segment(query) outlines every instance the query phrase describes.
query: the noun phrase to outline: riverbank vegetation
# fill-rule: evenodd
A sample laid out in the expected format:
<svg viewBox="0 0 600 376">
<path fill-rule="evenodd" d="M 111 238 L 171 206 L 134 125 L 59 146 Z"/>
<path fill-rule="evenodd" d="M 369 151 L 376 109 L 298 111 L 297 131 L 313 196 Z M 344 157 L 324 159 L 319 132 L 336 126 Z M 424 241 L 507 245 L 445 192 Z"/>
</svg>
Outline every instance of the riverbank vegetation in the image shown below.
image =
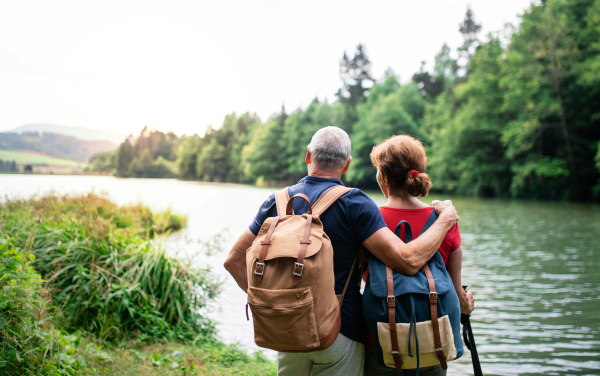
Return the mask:
<svg viewBox="0 0 600 376">
<path fill-rule="evenodd" d="M 228 115 L 219 129 L 208 128 L 204 135 L 178 137 L 145 129 L 136 141 L 128 140 L 115 152 L 101 155 L 92 160 L 92 171 L 113 171 L 119 176 L 165 176 L 175 174 L 167 168 L 169 161 L 176 164 L 179 178 L 209 181 L 285 184 L 294 182 L 306 173 L 304 157 L 311 136 L 319 128 L 330 125 L 341 127 L 350 134 L 353 145 L 353 161 L 345 180 L 348 184 L 365 188 L 376 188 L 375 175 L 368 157 L 373 145 L 395 134 L 411 134 L 426 143 L 430 159 L 428 171 L 434 182 L 434 191 L 461 195 L 585 201 L 598 201 L 600 197 L 599 169 L 600 151 L 600 74 L 600 0 L 548 0 L 532 6 L 522 16 L 521 25 L 483 36 L 474 14 L 469 10 L 459 28 L 464 43 L 454 52 L 445 43 L 431 65 L 425 63 L 409 82 L 401 81 L 390 68 L 382 79 L 372 78 L 371 65 L 365 46 L 359 45 L 353 54 L 345 54 L 340 62 L 340 77 L 343 83 L 333 104 L 315 98 L 309 106 L 289 113 L 283 108 L 264 123 L 255 114 Z"/>
<path fill-rule="evenodd" d="M 10 375 L 47 375 L 128 374 L 227 374 L 242 373 L 252 366 L 260 373 L 269 373 L 274 364 L 259 354 L 253 358 L 233 345 L 224 345 L 217 340 L 213 323 L 202 315 L 204 310 L 218 291 L 219 284 L 208 270 L 193 268 L 185 261 L 169 256 L 156 236 L 185 226 L 185 219 L 168 212 L 156 214 L 141 205 L 119 207 L 105 198 L 92 194 L 80 196 L 48 196 L 25 200 L 9 200 L 0 205 L 1 226 L 0 233 L 0 373 Z"/>
</svg>

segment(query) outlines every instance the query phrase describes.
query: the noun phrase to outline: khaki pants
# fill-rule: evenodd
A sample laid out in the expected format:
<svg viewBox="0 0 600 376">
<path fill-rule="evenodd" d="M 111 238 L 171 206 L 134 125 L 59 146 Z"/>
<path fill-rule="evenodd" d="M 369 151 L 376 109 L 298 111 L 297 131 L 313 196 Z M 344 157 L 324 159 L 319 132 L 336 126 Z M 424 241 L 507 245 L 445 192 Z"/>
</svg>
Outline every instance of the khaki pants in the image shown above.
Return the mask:
<svg viewBox="0 0 600 376">
<path fill-rule="evenodd" d="M 318 376 L 323 375 L 363 376 L 364 360 L 364 345 L 339 334 L 337 338 L 331 346 L 324 350 L 306 353 L 292 353 L 278 352 L 278 376 L 305 376 L 311 375 Z"/>
</svg>

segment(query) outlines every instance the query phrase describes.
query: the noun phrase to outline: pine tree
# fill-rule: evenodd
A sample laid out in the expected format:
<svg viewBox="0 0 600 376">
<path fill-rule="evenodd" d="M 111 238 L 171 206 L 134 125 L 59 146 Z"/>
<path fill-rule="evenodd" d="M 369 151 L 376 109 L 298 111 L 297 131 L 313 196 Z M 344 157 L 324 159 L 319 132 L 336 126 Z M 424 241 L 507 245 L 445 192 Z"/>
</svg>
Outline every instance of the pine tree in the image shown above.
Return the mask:
<svg viewBox="0 0 600 376">
<path fill-rule="evenodd" d="M 465 18 L 462 24 L 460 24 L 459 30 L 463 37 L 463 44 L 458 48 L 460 67 L 464 76 L 466 76 L 468 72 L 468 66 L 472 59 L 476 49 L 479 44 L 478 34 L 483 26 L 475 22 L 473 12 L 469 6 L 466 13 Z"/>
</svg>

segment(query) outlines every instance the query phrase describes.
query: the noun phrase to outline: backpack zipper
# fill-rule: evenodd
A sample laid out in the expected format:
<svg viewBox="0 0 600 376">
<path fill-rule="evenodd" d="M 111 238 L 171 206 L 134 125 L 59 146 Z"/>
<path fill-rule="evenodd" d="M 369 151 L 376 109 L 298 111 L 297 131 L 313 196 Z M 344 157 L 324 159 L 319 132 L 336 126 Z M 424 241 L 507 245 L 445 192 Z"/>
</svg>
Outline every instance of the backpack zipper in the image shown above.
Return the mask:
<svg viewBox="0 0 600 376">
<path fill-rule="evenodd" d="M 291 307 L 277 307 L 259 306 L 252 304 L 249 303 L 250 307 L 254 308 L 255 309 L 268 309 L 278 311 L 286 311 L 299 308 L 302 308 L 313 304 L 313 302 L 312 301 L 303 304 Z"/>
</svg>

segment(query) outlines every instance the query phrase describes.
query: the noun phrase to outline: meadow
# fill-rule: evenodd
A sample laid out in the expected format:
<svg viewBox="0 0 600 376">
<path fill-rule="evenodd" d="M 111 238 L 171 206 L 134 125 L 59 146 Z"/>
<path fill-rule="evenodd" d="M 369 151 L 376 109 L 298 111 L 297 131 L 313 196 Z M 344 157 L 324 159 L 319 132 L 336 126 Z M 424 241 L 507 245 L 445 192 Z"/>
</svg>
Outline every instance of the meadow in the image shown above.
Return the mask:
<svg viewBox="0 0 600 376">
<path fill-rule="evenodd" d="M 86 166 L 87 164 L 80 162 L 59 158 L 53 157 L 39 153 L 30 151 L 18 150 L 0 150 L 0 159 L 5 160 L 15 160 L 18 165 L 24 165 L 29 164 L 33 165 L 64 166 L 69 167 Z"/>
</svg>

